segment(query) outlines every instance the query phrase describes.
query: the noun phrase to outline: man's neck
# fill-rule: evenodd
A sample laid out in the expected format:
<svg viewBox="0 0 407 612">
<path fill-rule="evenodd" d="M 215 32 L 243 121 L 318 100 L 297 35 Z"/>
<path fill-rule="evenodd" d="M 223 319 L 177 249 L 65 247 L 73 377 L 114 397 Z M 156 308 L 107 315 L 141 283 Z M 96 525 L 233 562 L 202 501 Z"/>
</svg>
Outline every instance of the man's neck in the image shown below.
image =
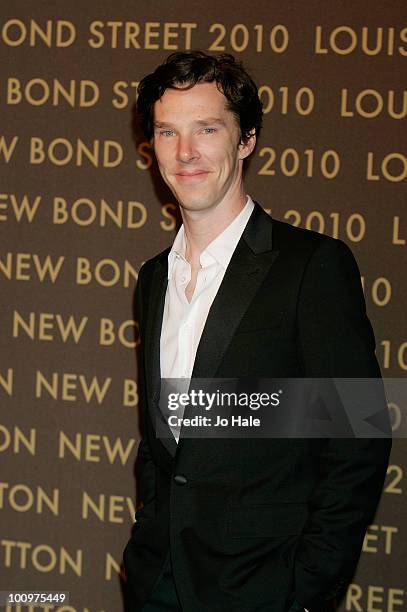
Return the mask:
<svg viewBox="0 0 407 612">
<path fill-rule="evenodd" d="M 197 215 L 187 213 L 189 212 L 181 209 L 185 234 L 186 246 L 185 257 L 192 267 L 199 267 L 199 260 L 201 254 L 211 242 L 225 230 L 241 212 L 247 203 L 247 195 L 243 192 L 240 197 L 227 207 L 221 204 L 206 214 Z"/>
</svg>

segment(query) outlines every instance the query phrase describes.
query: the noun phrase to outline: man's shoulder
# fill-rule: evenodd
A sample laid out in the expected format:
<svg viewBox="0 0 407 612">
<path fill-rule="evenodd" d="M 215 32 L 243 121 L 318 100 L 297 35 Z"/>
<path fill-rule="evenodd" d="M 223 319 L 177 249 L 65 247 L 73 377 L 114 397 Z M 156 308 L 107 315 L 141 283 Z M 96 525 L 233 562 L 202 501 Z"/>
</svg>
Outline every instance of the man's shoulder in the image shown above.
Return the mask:
<svg viewBox="0 0 407 612">
<path fill-rule="evenodd" d="M 284 245 L 288 240 L 291 246 L 294 244 L 308 246 L 317 246 L 326 239 L 330 239 L 330 237 L 309 229 L 305 229 L 301 227 L 293 225 L 285 221 L 272 218 L 273 230 L 273 237 L 275 242 L 279 247 Z"/>
<path fill-rule="evenodd" d="M 313 230 L 299 227 L 278 219 L 269 215 L 259 204 L 262 209 L 261 213 L 264 222 L 268 222 L 272 236 L 273 248 L 280 251 L 289 250 L 312 251 L 325 244 L 329 247 L 335 248 L 336 245 L 343 244 L 342 241 L 320 233 Z"/>
<path fill-rule="evenodd" d="M 342 267 L 344 265 L 353 269 L 353 271 L 357 269 L 357 264 L 354 256 L 351 250 L 347 244 L 341 240 L 309 229 L 305 229 L 275 218 L 271 216 L 258 204 L 257 214 L 261 217 L 261 222 L 266 231 L 271 233 L 272 239 L 272 248 L 279 252 L 280 256 L 286 261 L 290 260 L 305 268 L 311 261 L 317 266 L 324 266 L 327 261 L 333 265 L 337 264 Z"/>
</svg>

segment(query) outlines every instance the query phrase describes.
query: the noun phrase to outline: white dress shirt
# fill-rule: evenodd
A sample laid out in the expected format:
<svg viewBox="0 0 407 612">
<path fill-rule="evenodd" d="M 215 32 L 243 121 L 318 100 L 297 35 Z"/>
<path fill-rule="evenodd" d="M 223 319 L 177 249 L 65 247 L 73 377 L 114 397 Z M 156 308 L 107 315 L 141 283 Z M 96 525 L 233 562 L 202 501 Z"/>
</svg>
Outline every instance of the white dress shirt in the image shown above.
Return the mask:
<svg viewBox="0 0 407 612">
<path fill-rule="evenodd" d="M 161 378 L 186 379 L 186 390 L 192 374 L 197 349 L 209 310 L 220 286 L 229 263 L 254 207 L 252 200 L 248 195 L 246 205 L 226 229 L 213 240 L 200 255 L 200 266 L 193 295 L 190 303 L 186 297 L 185 290 L 191 279 L 191 266 L 185 257 L 186 245 L 184 226 L 180 228 L 168 257 L 168 283 L 165 301 L 160 343 L 160 358 Z M 178 442 L 179 430 L 174 429 L 173 434 Z"/>
</svg>

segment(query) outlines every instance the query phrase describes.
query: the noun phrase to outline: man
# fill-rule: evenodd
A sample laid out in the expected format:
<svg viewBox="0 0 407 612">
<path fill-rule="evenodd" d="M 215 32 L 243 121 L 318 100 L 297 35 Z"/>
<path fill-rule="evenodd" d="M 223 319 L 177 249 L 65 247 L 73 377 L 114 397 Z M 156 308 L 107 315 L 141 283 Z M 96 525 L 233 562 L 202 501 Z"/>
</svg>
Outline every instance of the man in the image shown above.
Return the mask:
<svg viewBox="0 0 407 612">
<path fill-rule="evenodd" d="M 271 219 L 244 191 L 243 162 L 253 151 L 261 124 L 262 111 L 255 84 L 232 56 L 213 57 L 201 52 L 174 53 L 139 85 L 138 110 L 148 137 L 152 139 L 160 173 L 179 203 L 183 224 L 172 247 L 142 265 L 138 279 L 137 299 L 141 341 L 140 380 L 145 430 L 138 452 L 140 504 L 135 531 L 126 548 L 124 557 L 133 611 L 248 612 L 324 611 L 340 595 L 351 577 L 361 550 L 364 533 L 376 509 L 384 479 L 390 446 L 387 439 L 193 439 L 185 437 L 160 438 L 154 433 L 162 378 L 379 377 L 373 333 L 366 315 L 358 268 L 350 252 L 342 242 Z"/>
</svg>

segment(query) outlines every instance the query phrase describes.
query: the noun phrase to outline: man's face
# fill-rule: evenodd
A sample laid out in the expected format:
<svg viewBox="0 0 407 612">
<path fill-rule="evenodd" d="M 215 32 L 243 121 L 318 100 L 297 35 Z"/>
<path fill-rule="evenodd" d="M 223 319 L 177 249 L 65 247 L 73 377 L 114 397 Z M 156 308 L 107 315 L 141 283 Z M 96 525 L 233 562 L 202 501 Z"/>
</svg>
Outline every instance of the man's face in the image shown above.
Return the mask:
<svg viewBox="0 0 407 612">
<path fill-rule="evenodd" d="M 214 82 L 198 84 L 189 89 L 167 89 L 161 99 L 154 104 L 154 148 L 160 171 L 164 180 L 173 192 L 182 209 L 190 211 L 208 211 L 220 205 L 227 206 L 234 202 L 242 194 L 242 175 L 243 159 L 249 155 L 254 148 L 255 136 L 251 137 L 245 144 L 240 144 L 240 132 L 235 116 L 226 107 L 227 101 Z"/>
</svg>

